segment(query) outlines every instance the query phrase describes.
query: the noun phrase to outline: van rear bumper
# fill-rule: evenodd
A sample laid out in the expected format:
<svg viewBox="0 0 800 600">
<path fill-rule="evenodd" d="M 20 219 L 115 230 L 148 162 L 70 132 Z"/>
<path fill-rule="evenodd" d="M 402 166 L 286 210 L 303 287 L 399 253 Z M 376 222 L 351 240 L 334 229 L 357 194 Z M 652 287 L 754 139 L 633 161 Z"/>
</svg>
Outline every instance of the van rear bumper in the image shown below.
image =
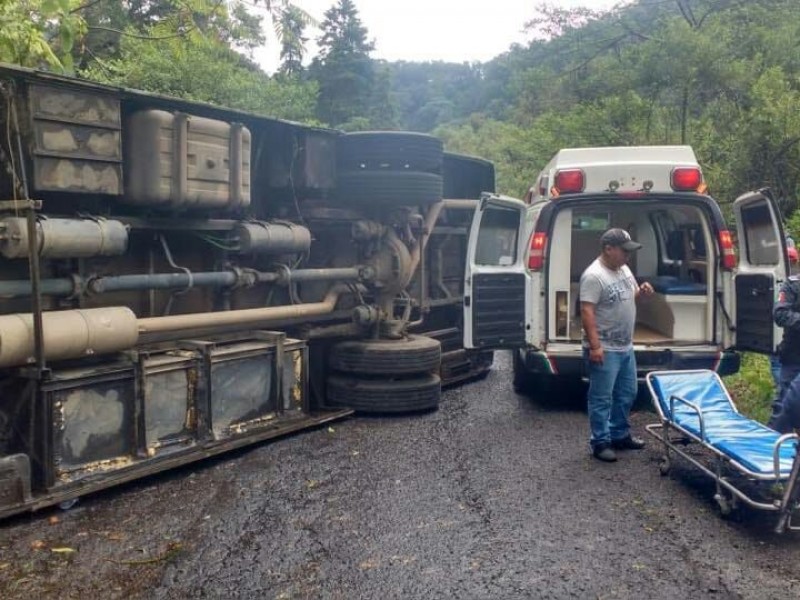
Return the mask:
<svg viewBox="0 0 800 600">
<path fill-rule="evenodd" d="M 636 349 L 637 377 L 642 378 L 651 371 L 709 369 L 722 376 L 738 373 L 740 366 L 740 354 L 734 351 L 708 351 L 668 349 L 660 350 L 642 350 Z M 581 350 L 577 348 L 568 352 L 549 352 L 527 349 L 522 351 L 523 363 L 527 371 L 531 373 L 562 375 L 575 375 L 583 377 L 587 374 Z"/>
</svg>

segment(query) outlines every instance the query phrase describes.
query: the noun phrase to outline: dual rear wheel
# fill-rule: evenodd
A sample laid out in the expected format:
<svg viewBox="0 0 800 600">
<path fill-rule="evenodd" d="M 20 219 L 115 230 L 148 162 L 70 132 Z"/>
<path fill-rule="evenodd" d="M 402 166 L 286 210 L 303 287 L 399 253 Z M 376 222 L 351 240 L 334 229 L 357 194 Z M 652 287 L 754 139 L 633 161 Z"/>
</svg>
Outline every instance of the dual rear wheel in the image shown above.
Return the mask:
<svg viewBox="0 0 800 600">
<path fill-rule="evenodd" d="M 352 340 L 341 342 L 333 347 L 329 360 L 331 373 L 327 380 L 327 401 L 329 406 L 340 408 L 351 408 L 362 413 L 403 413 L 437 409 L 441 395 L 441 380 L 438 373 L 441 363 L 441 346 L 438 341 L 424 336 L 411 335 L 401 339 Z"/>
<path fill-rule="evenodd" d="M 425 206 L 441 201 L 443 193 L 443 145 L 440 139 L 425 134 L 406 132 L 359 132 L 340 135 L 337 144 L 337 201 L 342 204 L 388 208 L 403 206 Z"/>
</svg>

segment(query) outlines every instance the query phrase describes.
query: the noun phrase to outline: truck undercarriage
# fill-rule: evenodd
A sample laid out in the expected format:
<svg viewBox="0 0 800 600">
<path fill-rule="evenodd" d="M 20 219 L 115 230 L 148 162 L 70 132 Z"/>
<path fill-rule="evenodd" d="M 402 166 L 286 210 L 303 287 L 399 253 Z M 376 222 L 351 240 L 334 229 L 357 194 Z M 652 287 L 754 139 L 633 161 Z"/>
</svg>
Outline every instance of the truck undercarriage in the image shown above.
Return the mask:
<svg viewBox="0 0 800 600">
<path fill-rule="evenodd" d="M 83 494 L 360 411 L 401 413 L 437 408 L 441 387 L 484 374 L 491 364 L 491 352 L 465 351 L 462 346 L 463 281 L 467 231 L 477 197 L 494 189 L 494 169 L 489 162 L 443 152 L 441 141 L 428 135 L 398 132 L 343 133 L 130 90 L 112 88 L 0 65 L 0 455 L 0 517 L 69 500 Z"/>
</svg>

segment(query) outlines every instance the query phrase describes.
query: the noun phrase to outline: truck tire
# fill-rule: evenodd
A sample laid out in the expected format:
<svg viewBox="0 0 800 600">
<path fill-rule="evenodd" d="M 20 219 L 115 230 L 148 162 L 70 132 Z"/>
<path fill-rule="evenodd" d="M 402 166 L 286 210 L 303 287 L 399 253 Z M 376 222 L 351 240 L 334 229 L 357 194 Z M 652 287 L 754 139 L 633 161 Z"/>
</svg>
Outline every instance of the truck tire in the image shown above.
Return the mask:
<svg viewBox="0 0 800 600">
<path fill-rule="evenodd" d="M 359 170 L 402 170 L 441 173 L 443 158 L 443 145 L 441 140 L 426 134 L 407 132 L 358 132 L 341 135 L 337 141 L 337 168 L 342 171 Z"/>
<path fill-rule="evenodd" d="M 383 207 L 429 205 L 438 202 L 442 199 L 442 177 L 436 174 L 407 171 L 350 171 L 339 174 L 336 195 L 340 203 L 347 204 L 369 205 Z"/>
<path fill-rule="evenodd" d="M 405 375 L 438 371 L 441 363 L 441 345 L 439 341 L 423 336 L 411 335 L 406 338 L 398 340 L 351 340 L 338 343 L 332 350 L 330 358 L 330 367 L 338 372 L 371 375 Z"/>
<path fill-rule="evenodd" d="M 441 395 L 441 378 L 437 375 L 428 374 L 417 377 L 404 379 L 365 379 L 341 375 L 332 375 L 327 380 L 327 405 L 336 408 L 349 408 L 361 413 L 402 413 L 437 409 L 439 404 Z"/>
</svg>

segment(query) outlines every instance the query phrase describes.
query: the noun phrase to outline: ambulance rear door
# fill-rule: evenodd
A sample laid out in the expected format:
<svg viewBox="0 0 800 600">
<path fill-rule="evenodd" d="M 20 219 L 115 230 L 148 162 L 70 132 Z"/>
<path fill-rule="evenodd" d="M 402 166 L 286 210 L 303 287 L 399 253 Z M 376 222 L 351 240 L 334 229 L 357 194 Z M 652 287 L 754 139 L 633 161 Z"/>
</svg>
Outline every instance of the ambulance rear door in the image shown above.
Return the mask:
<svg viewBox="0 0 800 600">
<path fill-rule="evenodd" d="M 733 278 L 735 309 L 733 346 L 738 350 L 772 354 L 781 340 L 781 328 L 774 324 L 773 310 L 781 283 L 786 279 L 788 262 L 784 234 L 776 204 L 771 196 L 764 191 L 746 193 L 735 200 L 733 207 L 737 226 L 739 255 L 737 267 Z"/>
<path fill-rule="evenodd" d="M 519 200 L 499 195 L 486 195 L 481 200 L 475 212 L 469 235 L 464 290 L 464 347 L 475 349 L 515 348 L 525 346 L 530 332 L 530 311 L 525 306 L 529 304 L 530 278 L 526 263 L 528 237 L 526 215 L 529 206 Z"/>
</svg>

